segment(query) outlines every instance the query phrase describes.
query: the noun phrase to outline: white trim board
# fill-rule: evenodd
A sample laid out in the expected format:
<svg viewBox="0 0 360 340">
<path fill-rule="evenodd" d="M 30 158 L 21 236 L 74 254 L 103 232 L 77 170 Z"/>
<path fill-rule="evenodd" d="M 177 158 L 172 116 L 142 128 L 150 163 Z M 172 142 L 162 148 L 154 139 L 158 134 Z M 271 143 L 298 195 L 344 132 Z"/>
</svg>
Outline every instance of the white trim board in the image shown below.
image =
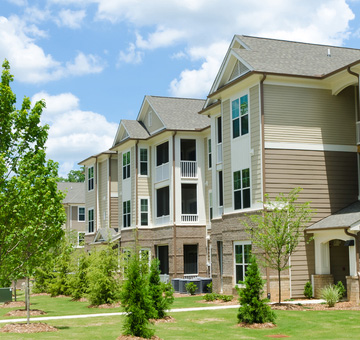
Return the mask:
<svg viewBox="0 0 360 340">
<path fill-rule="evenodd" d="M 268 149 L 279 149 L 302 150 L 325 151 L 357 152 L 357 147 L 353 145 L 342 145 L 322 144 L 300 143 L 273 142 L 265 142 L 265 148 Z"/>
</svg>

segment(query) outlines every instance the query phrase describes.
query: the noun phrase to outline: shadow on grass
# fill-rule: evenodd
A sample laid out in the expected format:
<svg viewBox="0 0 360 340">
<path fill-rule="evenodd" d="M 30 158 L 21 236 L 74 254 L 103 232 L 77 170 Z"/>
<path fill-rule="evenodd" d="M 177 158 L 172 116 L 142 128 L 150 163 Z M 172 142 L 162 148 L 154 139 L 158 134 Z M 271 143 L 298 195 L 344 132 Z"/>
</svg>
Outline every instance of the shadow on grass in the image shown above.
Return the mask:
<svg viewBox="0 0 360 340">
<path fill-rule="evenodd" d="M 64 330 L 69 329 L 71 328 L 68 326 L 56 326 L 54 327 L 60 330 Z"/>
</svg>

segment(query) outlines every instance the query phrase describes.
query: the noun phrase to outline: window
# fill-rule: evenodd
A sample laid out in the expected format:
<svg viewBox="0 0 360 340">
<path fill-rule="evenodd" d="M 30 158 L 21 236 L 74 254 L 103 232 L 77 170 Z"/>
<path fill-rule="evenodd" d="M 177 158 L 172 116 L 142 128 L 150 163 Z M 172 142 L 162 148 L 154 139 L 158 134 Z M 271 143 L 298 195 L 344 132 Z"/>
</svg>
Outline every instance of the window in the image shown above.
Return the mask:
<svg viewBox="0 0 360 340">
<path fill-rule="evenodd" d="M 193 215 L 197 214 L 197 185 L 195 184 L 182 184 L 181 187 L 181 203 L 182 207 L 181 212 L 183 214 L 188 214 Z"/>
<path fill-rule="evenodd" d="M 85 220 L 85 208 L 83 207 L 78 207 L 78 221 L 80 222 L 84 222 Z"/>
<path fill-rule="evenodd" d="M 236 283 L 237 285 L 240 281 L 244 281 L 246 273 L 247 268 L 250 262 L 251 250 L 251 245 L 250 241 L 245 241 L 243 242 L 236 242 L 234 243 L 235 265 L 235 277 Z"/>
<path fill-rule="evenodd" d="M 94 209 L 89 209 L 88 212 L 88 233 L 93 233 L 94 231 Z"/>
<path fill-rule="evenodd" d="M 156 166 L 160 166 L 161 165 L 169 162 L 169 142 L 166 142 L 162 144 L 157 146 L 156 149 Z"/>
<path fill-rule="evenodd" d="M 213 204 L 212 191 L 209 191 L 209 217 L 211 221 L 213 217 Z"/>
<path fill-rule="evenodd" d="M 212 156 L 211 143 L 211 139 L 208 139 L 208 168 L 211 169 L 212 167 Z"/>
<path fill-rule="evenodd" d="M 90 191 L 94 189 L 94 167 L 92 166 L 88 168 L 88 191 Z"/>
<path fill-rule="evenodd" d="M 232 126 L 233 138 L 236 138 L 240 136 L 248 134 L 249 130 L 248 115 L 248 95 L 245 95 L 236 100 L 232 101 Z"/>
<path fill-rule="evenodd" d="M 123 179 L 126 179 L 130 177 L 130 151 L 123 153 Z"/>
<path fill-rule="evenodd" d="M 130 227 L 131 223 L 131 215 L 130 204 L 130 200 L 123 202 L 123 228 Z"/>
<path fill-rule="evenodd" d="M 169 199 L 169 186 L 168 186 L 158 189 L 157 188 L 156 195 L 157 202 L 156 215 L 157 217 L 166 216 L 170 215 L 169 214 L 169 206 L 170 208 Z"/>
<path fill-rule="evenodd" d="M 140 199 L 141 213 L 141 226 L 147 226 L 148 224 L 148 199 Z"/>
<path fill-rule="evenodd" d="M 222 207 L 223 205 L 223 176 L 222 171 L 219 171 L 218 174 L 218 182 L 219 198 L 219 206 Z"/>
<path fill-rule="evenodd" d="M 222 122 L 221 117 L 220 115 L 217 119 L 217 143 L 220 144 L 222 143 Z"/>
<path fill-rule="evenodd" d="M 140 148 L 140 175 L 145 176 L 149 175 L 148 174 L 148 149 L 144 148 Z"/>
<path fill-rule="evenodd" d="M 161 273 L 162 274 L 169 274 L 169 258 L 168 254 L 169 252 L 168 245 L 163 245 L 161 246 L 156 246 L 157 259 L 158 258 L 160 262 L 159 268 Z"/>
<path fill-rule="evenodd" d="M 144 248 L 146 249 L 141 249 L 139 255 L 140 255 L 140 259 L 144 261 L 144 263 L 147 263 L 150 267 L 151 259 L 151 254 L 150 249 L 148 249 Z"/>
<path fill-rule="evenodd" d="M 249 169 L 244 169 L 240 171 L 236 171 L 233 173 L 234 187 L 234 209 L 236 210 L 240 209 L 249 208 L 251 205 L 250 190 L 250 173 Z"/>
<path fill-rule="evenodd" d="M 85 233 L 83 232 L 78 232 L 78 247 L 84 247 L 85 243 Z"/>
<path fill-rule="evenodd" d="M 196 245 L 184 245 L 184 274 L 197 274 L 198 272 L 198 246 Z"/>
</svg>

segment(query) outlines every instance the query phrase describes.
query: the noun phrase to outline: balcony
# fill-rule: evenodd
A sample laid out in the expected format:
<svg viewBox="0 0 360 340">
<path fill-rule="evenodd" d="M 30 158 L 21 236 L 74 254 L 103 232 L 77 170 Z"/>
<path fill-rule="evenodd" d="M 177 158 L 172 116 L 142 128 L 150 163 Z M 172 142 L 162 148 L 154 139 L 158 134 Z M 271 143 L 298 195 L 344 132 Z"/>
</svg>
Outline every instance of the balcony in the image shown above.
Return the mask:
<svg viewBox="0 0 360 340">
<path fill-rule="evenodd" d="M 169 179 L 169 163 L 164 163 L 156 167 L 156 182 L 160 182 Z"/>
<path fill-rule="evenodd" d="M 181 162 L 180 160 L 181 170 L 181 177 L 184 178 L 197 178 L 197 161 L 192 161 L 182 160 Z"/>
<path fill-rule="evenodd" d="M 170 216 L 168 215 L 166 216 L 156 217 L 156 218 L 155 222 L 156 226 L 166 225 L 170 223 Z"/>
<path fill-rule="evenodd" d="M 199 219 L 198 215 L 196 214 L 182 214 L 181 217 L 181 222 L 186 223 L 197 223 Z"/>
</svg>

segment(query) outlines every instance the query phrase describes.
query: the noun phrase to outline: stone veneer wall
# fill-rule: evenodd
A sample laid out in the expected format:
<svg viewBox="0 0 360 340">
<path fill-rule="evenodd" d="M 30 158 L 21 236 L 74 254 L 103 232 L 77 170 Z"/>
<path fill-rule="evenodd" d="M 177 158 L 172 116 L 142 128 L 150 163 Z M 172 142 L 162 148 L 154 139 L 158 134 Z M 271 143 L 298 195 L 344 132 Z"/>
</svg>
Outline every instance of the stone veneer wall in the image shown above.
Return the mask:
<svg viewBox="0 0 360 340">
<path fill-rule="evenodd" d="M 320 298 L 321 296 L 321 289 L 331 284 L 334 284 L 334 280 L 333 275 L 329 274 L 314 274 L 316 275 L 312 275 L 313 295 L 316 298 Z"/>
<path fill-rule="evenodd" d="M 348 300 L 356 303 L 357 305 L 359 302 L 359 278 L 356 276 L 346 276 L 346 281 L 347 285 L 346 290 L 347 288 L 347 298 Z"/>
</svg>

